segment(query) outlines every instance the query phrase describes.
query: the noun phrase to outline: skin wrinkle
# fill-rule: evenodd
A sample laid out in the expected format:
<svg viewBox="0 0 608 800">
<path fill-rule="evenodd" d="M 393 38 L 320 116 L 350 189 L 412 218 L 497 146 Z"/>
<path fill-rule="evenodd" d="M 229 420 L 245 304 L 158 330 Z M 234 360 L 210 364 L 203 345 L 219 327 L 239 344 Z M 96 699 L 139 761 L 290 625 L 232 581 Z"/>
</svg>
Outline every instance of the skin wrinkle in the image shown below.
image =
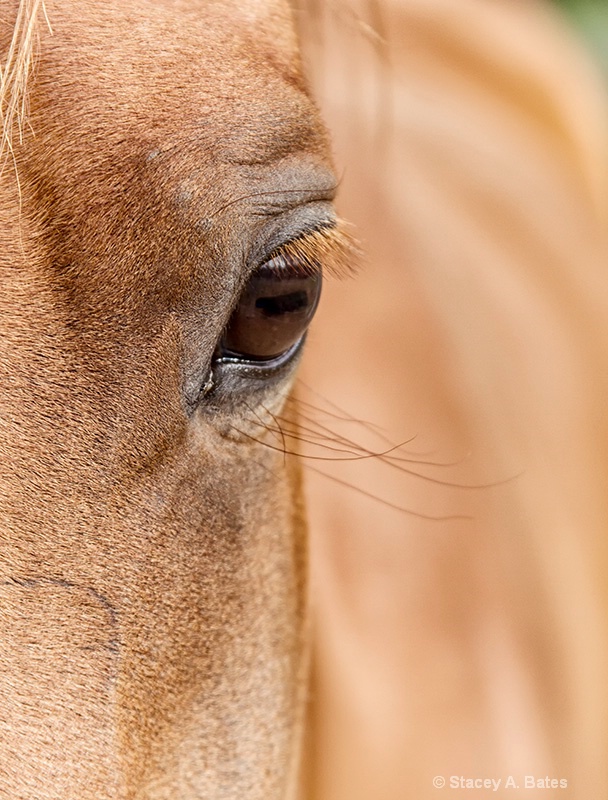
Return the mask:
<svg viewBox="0 0 608 800">
<path fill-rule="evenodd" d="M 83 591 L 87 593 L 107 611 L 112 637 L 108 641 L 108 648 L 111 653 L 118 655 L 121 647 L 119 632 L 118 615 L 116 610 L 105 596 L 92 587 L 85 586 L 83 587 L 65 580 L 59 580 L 51 578 L 29 578 L 25 579 L 12 577 L 9 581 L 4 581 L 0 582 L 0 586 L 9 587 L 38 587 L 48 585 L 56 586 L 70 590 L 73 589 Z M 93 649 L 87 646 L 83 646 L 82 650 Z"/>
</svg>

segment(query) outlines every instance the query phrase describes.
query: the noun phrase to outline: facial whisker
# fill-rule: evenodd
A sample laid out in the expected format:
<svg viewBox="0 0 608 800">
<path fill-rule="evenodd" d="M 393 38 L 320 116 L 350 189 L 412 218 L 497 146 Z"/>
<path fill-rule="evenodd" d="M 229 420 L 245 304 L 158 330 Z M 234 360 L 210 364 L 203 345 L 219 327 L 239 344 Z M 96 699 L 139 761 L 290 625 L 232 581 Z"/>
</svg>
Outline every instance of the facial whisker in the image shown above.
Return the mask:
<svg viewBox="0 0 608 800">
<path fill-rule="evenodd" d="M 364 496 L 382 503 L 382 505 L 393 509 L 405 514 L 417 517 L 424 520 L 442 522 L 465 520 L 473 520 L 473 517 L 469 515 L 452 515 L 438 516 L 425 514 L 403 506 L 401 506 L 379 497 L 370 492 L 341 479 L 317 469 L 309 464 L 305 464 L 304 468 L 320 475 L 338 484 L 356 491 L 360 494 Z"/>
</svg>

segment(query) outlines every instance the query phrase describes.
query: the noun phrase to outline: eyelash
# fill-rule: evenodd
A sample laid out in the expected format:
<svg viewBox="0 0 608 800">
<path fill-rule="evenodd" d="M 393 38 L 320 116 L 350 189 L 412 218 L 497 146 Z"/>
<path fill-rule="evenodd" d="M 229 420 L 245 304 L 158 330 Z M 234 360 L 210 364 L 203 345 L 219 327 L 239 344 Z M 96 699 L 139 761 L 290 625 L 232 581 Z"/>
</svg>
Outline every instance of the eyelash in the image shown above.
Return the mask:
<svg viewBox="0 0 608 800">
<path fill-rule="evenodd" d="M 316 274 L 321 267 L 324 273 L 340 279 L 354 275 L 358 269 L 361 258 L 361 252 L 358 242 L 350 232 L 348 224 L 342 220 L 337 220 L 336 224 L 331 226 L 324 226 L 304 234 L 282 245 L 272 252 L 266 263 L 277 257 L 282 258 L 286 264 L 295 263 L 299 274 L 308 268 L 311 274 Z"/>
</svg>

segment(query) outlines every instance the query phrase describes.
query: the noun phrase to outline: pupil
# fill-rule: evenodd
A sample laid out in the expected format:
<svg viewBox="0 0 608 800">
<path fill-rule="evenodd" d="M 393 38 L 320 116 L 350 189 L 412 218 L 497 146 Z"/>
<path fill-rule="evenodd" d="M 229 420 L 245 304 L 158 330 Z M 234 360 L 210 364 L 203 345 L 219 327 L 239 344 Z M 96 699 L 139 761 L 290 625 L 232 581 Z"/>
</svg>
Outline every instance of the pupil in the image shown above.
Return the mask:
<svg viewBox="0 0 608 800">
<path fill-rule="evenodd" d="M 267 316 L 276 316 L 305 309 L 309 303 L 308 293 L 305 291 L 292 292 L 292 293 L 274 297 L 262 297 L 257 299 L 255 303 L 256 308 L 259 308 Z"/>
</svg>

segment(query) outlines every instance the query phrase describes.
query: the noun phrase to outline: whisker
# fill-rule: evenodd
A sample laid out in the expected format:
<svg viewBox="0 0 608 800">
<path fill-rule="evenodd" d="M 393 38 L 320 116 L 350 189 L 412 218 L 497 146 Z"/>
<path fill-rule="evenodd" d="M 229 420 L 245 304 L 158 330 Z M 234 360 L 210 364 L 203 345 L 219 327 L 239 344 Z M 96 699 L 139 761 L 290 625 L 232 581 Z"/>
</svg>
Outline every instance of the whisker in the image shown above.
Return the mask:
<svg viewBox="0 0 608 800">
<path fill-rule="evenodd" d="M 367 459 L 384 455 L 383 453 L 367 453 L 356 455 L 349 457 L 339 458 L 328 456 L 317 456 L 306 454 L 277 447 L 255 437 L 240 430 L 234 426 L 230 426 L 240 434 L 262 445 L 286 454 L 308 459 L 328 461 L 354 461 Z M 306 441 L 295 434 L 289 434 L 289 437 L 297 440 Z M 258 423 L 267 430 L 271 430 L 273 432 L 277 432 L 262 423 Z M 396 445 L 386 452 L 388 453 L 400 446 Z M 333 448 L 327 446 L 327 449 L 332 450 Z"/>
<path fill-rule="evenodd" d="M 299 378 L 299 384 L 316 396 L 325 403 L 340 412 L 339 414 L 333 413 L 321 407 L 304 400 L 298 396 L 289 396 L 285 399 L 300 406 L 305 405 L 316 413 L 320 413 L 331 418 L 355 424 L 375 434 L 383 441 L 390 445 L 394 443 L 387 434 L 386 429 L 369 421 L 360 419 L 351 415 L 344 409 L 315 390 Z M 419 453 L 416 458 L 409 458 L 402 456 L 392 456 L 392 458 L 403 462 L 438 467 L 454 467 L 462 464 L 467 457 L 453 461 L 431 461 L 418 457 L 425 454 Z M 404 441 L 404 444 L 408 444 L 418 438 L 418 434 L 414 434 L 410 439 Z M 321 427 L 320 423 L 308 417 L 308 421 L 312 421 Z"/>
<path fill-rule="evenodd" d="M 315 390 L 299 378 L 298 383 L 329 406 L 333 408 L 339 413 L 337 414 L 310 403 L 297 396 L 288 398 L 291 402 L 302 405 L 306 405 L 313 410 L 335 419 L 356 424 L 375 435 L 390 446 L 393 443 L 385 428 L 370 422 L 353 416 L 347 411 Z M 427 462 L 432 466 L 454 466 L 462 462 L 458 461 L 453 463 L 445 462 Z M 418 434 L 414 434 L 406 443 L 413 441 L 418 438 Z M 418 453 L 417 456 L 426 455 L 423 453 Z M 418 459 L 413 463 L 421 463 Z"/>
<path fill-rule="evenodd" d="M 287 453 L 286 435 L 282 427 L 278 421 L 276 416 L 265 406 L 261 406 L 267 414 L 268 413 L 275 423 L 279 432 L 282 443 L 284 455 L 284 464 Z M 264 425 L 267 430 L 274 430 L 269 427 L 271 426 Z M 259 415 L 256 412 L 256 416 L 260 419 Z"/>
<path fill-rule="evenodd" d="M 469 515 L 448 515 L 442 516 L 430 515 L 415 511 L 414 510 L 391 502 L 339 478 L 328 474 L 306 463 L 303 468 L 314 472 L 338 484 L 356 491 L 362 495 L 379 502 L 388 507 L 408 515 L 417 517 L 425 520 L 443 522 L 448 521 L 467 520 L 471 520 L 474 518 Z"/>
<path fill-rule="evenodd" d="M 315 425 L 322 431 L 330 434 L 329 440 L 339 443 L 347 444 L 360 450 L 364 449 L 370 454 L 374 452 L 365 448 L 352 440 L 337 433 L 308 416 L 301 415 L 303 419 Z M 390 456 L 391 459 L 406 463 L 438 467 L 451 467 L 459 465 L 463 461 L 459 460 L 453 462 L 439 462 L 429 461 L 417 458 L 412 458 L 401 456 Z M 395 449 L 403 447 L 416 439 L 418 435 L 415 435 L 395 446 Z M 297 427 L 307 431 L 307 432 L 314 433 L 313 429 L 303 426 L 298 423 Z M 392 447 L 394 443 L 386 437 L 381 437 Z M 322 433 L 318 437 L 320 438 L 324 437 Z M 356 420 L 353 420 L 359 424 L 363 424 Z"/>
<path fill-rule="evenodd" d="M 322 448 L 351 455 L 357 455 L 357 449 L 332 448 L 326 443 L 341 444 L 345 443 L 344 437 L 329 435 L 324 432 L 317 432 L 312 428 L 302 425 L 299 421 L 296 423 L 287 419 L 273 415 L 273 419 L 281 431 L 283 437 L 288 437 Z M 356 448 L 359 447 L 353 443 L 352 446 Z M 303 432 L 307 436 L 302 436 Z"/>
<path fill-rule="evenodd" d="M 392 450 L 398 449 L 401 445 L 397 445 L 385 451 L 369 451 L 362 447 L 358 449 L 365 451 L 358 453 L 329 446 L 306 438 L 298 433 L 284 430 L 286 437 L 328 450 L 332 452 L 350 454 L 343 457 L 332 456 L 322 457 L 300 452 L 295 453 L 299 458 L 339 462 L 348 461 L 358 461 L 376 458 L 388 467 L 392 468 L 403 474 L 419 479 L 426 482 L 445 487 L 463 490 L 481 490 L 493 488 L 507 484 L 521 477 L 522 472 L 496 481 L 472 484 L 437 478 L 403 466 L 399 458 L 391 455 Z M 427 466 L 430 462 L 420 462 L 404 459 L 408 463 L 416 463 Z M 440 463 L 438 466 L 447 466 Z"/>
<path fill-rule="evenodd" d="M 391 454 L 409 441 L 394 445 L 383 451 L 370 450 L 350 440 L 344 440 L 356 450 L 333 447 L 326 443 L 303 436 L 302 431 L 306 432 L 308 427 L 295 423 L 295 430 L 287 428 L 285 424 L 281 425 L 276 417 L 274 418 L 283 439 L 290 438 L 299 442 L 303 442 L 333 453 L 344 453 L 344 456 L 329 456 L 323 457 L 297 451 L 283 451 L 305 459 L 335 461 L 357 461 L 375 458 L 386 465 L 402 473 L 424 481 L 449 488 L 468 490 L 479 490 L 493 488 L 509 483 L 519 478 L 522 474 L 517 474 L 501 480 L 476 484 L 468 484 L 437 478 L 403 466 L 402 463 L 412 463 L 424 466 L 449 466 L 442 463 L 436 465 L 431 462 L 402 458 Z M 278 431 L 261 421 L 260 426 L 269 431 L 276 433 Z M 332 437 L 330 441 L 337 441 Z"/>
<path fill-rule="evenodd" d="M 425 514 L 387 500 L 341 479 L 317 469 L 306 462 L 303 467 L 316 473 L 338 484 L 355 491 L 401 513 L 431 521 L 444 521 L 467 520 L 474 519 L 469 515 L 446 515 L 438 516 Z M 239 434 L 253 441 L 276 451 L 281 452 L 284 456 L 291 455 L 295 457 L 315 460 L 332 461 L 357 460 L 374 456 L 368 454 L 351 459 L 338 459 L 330 457 L 311 456 L 275 446 L 232 426 Z"/>
<path fill-rule="evenodd" d="M 336 420 L 355 423 L 360 425 L 373 432 L 377 432 L 381 435 L 387 434 L 386 429 L 379 425 L 373 423 L 366 420 L 362 420 L 341 409 L 319 393 L 308 389 L 329 405 L 333 406 L 337 411 L 341 411 L 342 413 L 331 412 L 321 407 L 307 401 L 298 396 L 287 395 L 286 401 L 302 406 L 306 406 L 315 411 Z M 298 382 L 307 389 L 310 388 L 299 378 Z"/>
<path fill-rule="evenodd" d="M 266 409 L 276 425 L 275 429 L 255 414 L 261 427 L 281 437 L 283 452 L 290 453 L 304 459 L 313 460 L 342 461 L 359 461 L 376 458 L 386 466 L 404 474 L 433 484 L 450 488 L 475 491 L 499 487 L 507 484 L 521 477 L 522 473 L 518 473 L 499 480 L 479 483 L 465 483 L 443 479 L 425 474 L 416 469 L 411 469 L 402 465 L 410 464 L 422 467 L 441 467 L 456 466 L 463 461 L 447 462 L 435 462 L 396 455 L 395 452 L 411 442 L 415 437 L 398 444 L 390 443 L 390 447 L 384 450 L 373 450 L 335 432 L 299 410 L 300 419 L 296 421 L 272 413 Z M 336 454 L 332 456 L 319 456 L 299 451 L 290 451 L 285 447 L 287 438 Z M 313 426 L 302 424 L 301 418 Z M 310 404 L 306 404 L 311 408 L 317 409 Z"/>
</svg>

